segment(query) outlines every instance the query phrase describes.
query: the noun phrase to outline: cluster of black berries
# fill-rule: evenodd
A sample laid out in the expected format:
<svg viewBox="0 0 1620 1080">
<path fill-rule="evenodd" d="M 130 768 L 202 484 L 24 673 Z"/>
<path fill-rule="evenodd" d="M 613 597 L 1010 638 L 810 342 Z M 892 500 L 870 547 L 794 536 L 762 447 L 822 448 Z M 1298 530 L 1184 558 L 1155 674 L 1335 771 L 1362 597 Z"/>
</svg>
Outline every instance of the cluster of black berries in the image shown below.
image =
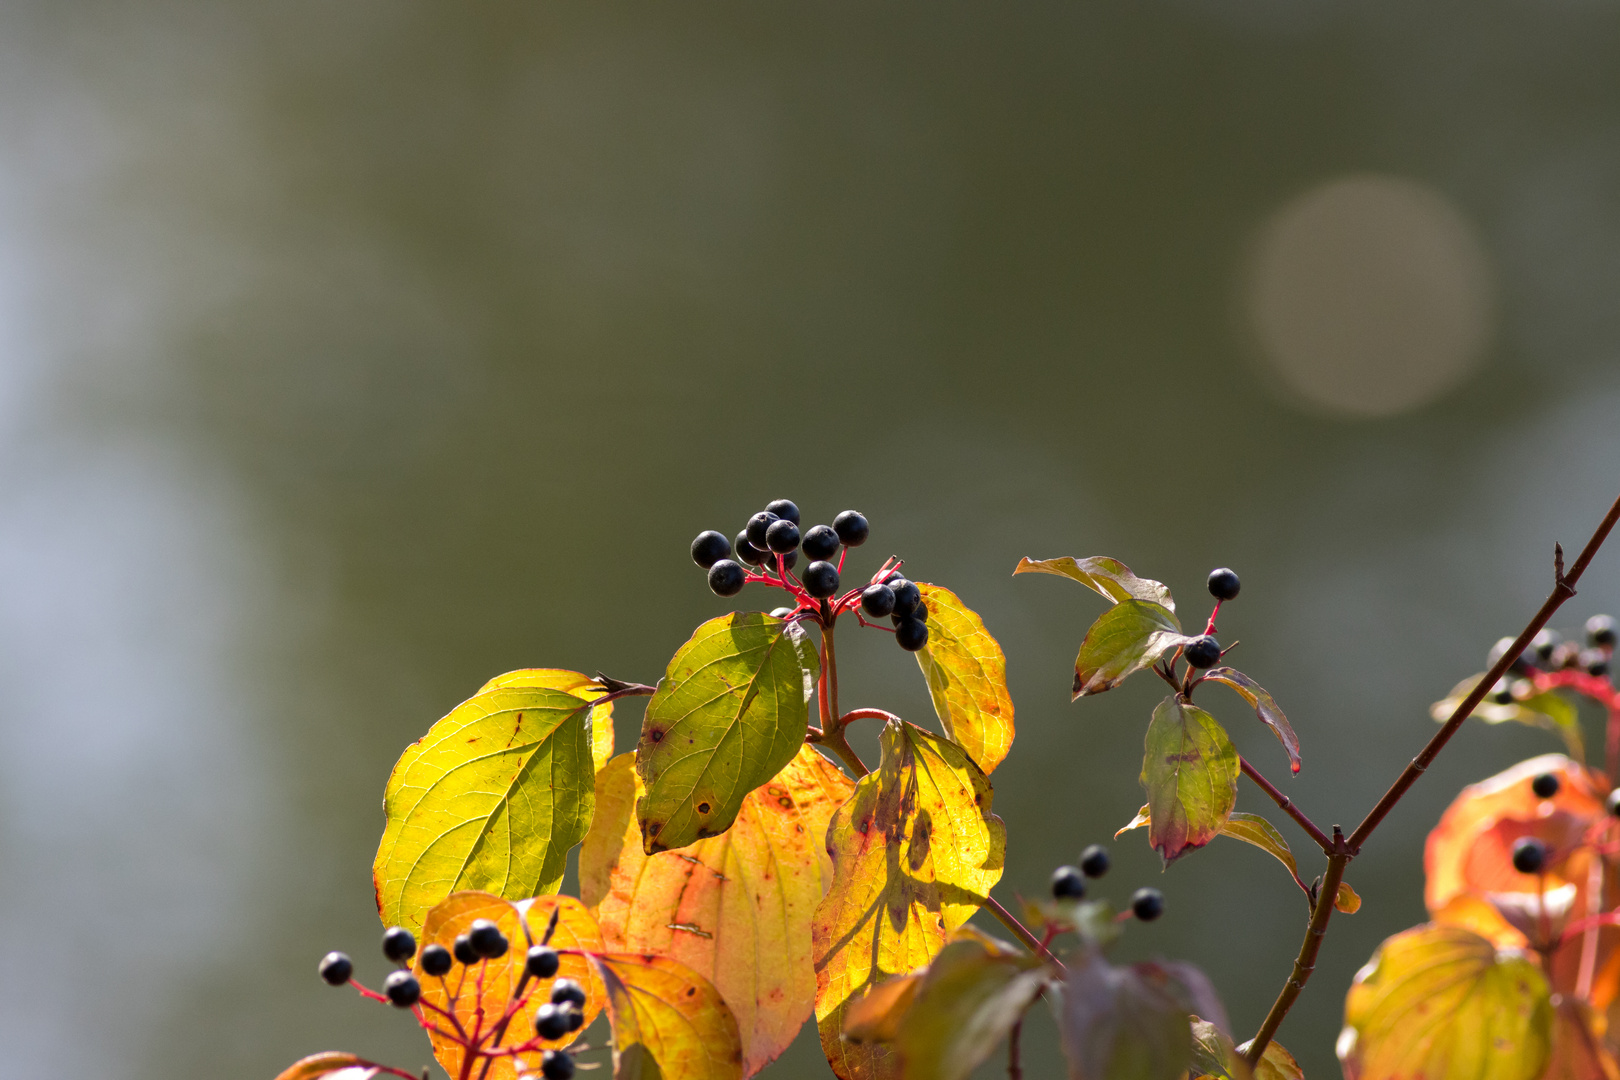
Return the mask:
<svg viewBox="0 0 1620 1080">
<path fill-rule="evenodd" d="M 400 1008 L 409 1008 L 417 1004 L 421 996 L 420 983 L 409 970 L 401 968 L 389 974 L 383 983 L 383 993 L 391 1004 Z M 415 956 L 417 944 L 413 935 L 403 927 L 391 927 L 384 933 L 382 945 L 385 958 L 396 964 L 406 964 Z M 337 950 L 324 955 L 318 966 L 320 977 L 331 986 L 341 986 L 349 982 L 353 974 L 353 963 L 347 955 Z M 437 947 L 429 945 L 429 951 Z"/>
<path fill-rule="evenodd" d="M 1594 615 L 1585 622 L 1585 646 L 1577 640 L 1566 640 L 1556 631 L 1543 628 L 1531 641 L 1527 650 L 1518 657 L 1510 667 L 1508 676 L 1498 681 L 1486 697 L 1494 703 L 1505 704 L 1536 693 L 1530 677 L 1539 671 L 1581 670 L 1594 677 L 1608 676 L 1617 639 L 1615 620 L 1607 615 Z M 1493 666 L 1511 646 L 1514 639 L 1504 637 L 1497 642 L 1488 655 L 1488 664 Z"/>
<path fill-rule="evenodd" d="M 1207 633 L 1197 637 L 1185 646 L 1182 653 L 1190 666 L 1197 669 L 1208 669 L 1219 663 L 1224 652 L 1219 642 L 1212 634 Z M 1241 590 L 1241 583 L 1237 574 L 1229 568 L 1218 568 L 1210 572 L 1207 582 L 1209 592 L 1217 601 L 1217 611 L 1220 603 L 1235 599 Z"/>
<path fill-rule="evenodd" d="M 1051 890 L 1054 898 L 1061 900 L 1079 900 L 1085 896 L 1087 879 L 1099 879 L 1109 871 L 1111 862 L 1107 849 L 1097 843 L 1087 847 L 1082 853 L 1079 866 L 1065 865 L 1054 871 L 1051 881 Z M 1147 887 L 1136 890 L 1132 897 L 1131 910 L 1135 917 L 1143 921 L 1154 921 L 1164 912 L 1164 898 L 1162 892 L 1154 888 Z"/>
<path fill-rule="evenodd" d="M 854 547 L 866 542 L 870 528 L 864 515 L 850 509 L 838 514 L 831 526 L 815 525 L 800 533 L 800 511 L 793 501 L 782 499 L 770 502 L 765 509 L 753 515 L 732 543 L 721 532 L 707 530 L 694 539 L 691 551 L 693 560 L 708 571 L 709 586 L 722 598 L 738 594 L 748 577 L 742 564 L 778 569 L 785 573 L 796 565 L 800 546 L 811 561 L 802 575 L 804 590 L 814 598 L 830 598 L 839 588 L 839 569 L 832 561 L 841 546 Z"/>
<path fill-rule="evenodd" d="M 897 572 L 892 572 L 882 581 L 871 585 L 862 591 L 860 601 L 862 612 L 873 617 L 890 616 L 895 629 L 896 640 L 905 651 L 915 652 L 923 648 L 928 642 L 927 611 L 918 586 Z"/>
</svg>

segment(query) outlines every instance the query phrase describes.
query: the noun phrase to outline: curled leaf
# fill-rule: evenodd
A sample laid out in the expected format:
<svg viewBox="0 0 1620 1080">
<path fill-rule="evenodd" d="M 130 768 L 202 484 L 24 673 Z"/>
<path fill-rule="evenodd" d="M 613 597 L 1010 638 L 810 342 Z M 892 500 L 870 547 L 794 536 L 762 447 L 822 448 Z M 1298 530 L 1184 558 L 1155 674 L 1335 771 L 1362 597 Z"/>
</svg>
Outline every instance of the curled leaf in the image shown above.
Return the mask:
<svg viewBox="0 0 1620 1080">
<path fill-rule="evenodd" d="M 1182 634 L 1173 612 L 1160 604 L 1128 598 L 1117 603 L 1094 622 L 1082 642 L 1076 661 L 1073 698 L 1102 693 L 1118 685 L 1131 674 L 1150 665 L 1167 652 L 1191 642 L 1195 638 Z"/>
<path fill-rule="evenodd" d="M 1257 717 L 1272 730 L 1287 753 L 1292 772 L 1298 773 L 1301 766 L 1300 752 L 1298 739 L 1286 717 L 1277 705 L 1272 695 L 1246 674 L 1233 668 L 1223 666 L 1210 669 L 1203 678 L 1223 683 L 1233 688 L 1254 707 Z"/>
<path fill-rule="evenodd" d="M 1140 781 L 1148 796 L 1150 844 L 1168 864 L 1190 850 L 1206 845 L 1225 826 L 1235 802 L 1236 783 L 1240 770 L 1238 755 L 1224 729 L 1210 714 L 1171 695 L 1156 708 L 1146 736 L 1144 761 Z"/>
<path fill-rule="evenodd" d="M 1341 882 L 1335 895 L 1335 909 L 1341 913 L 1353 914 L 1360 910 L 1362 901 L 1354 889 L 1347 882 Z"/>
<path fill-rule="evenodd" d="M 1173 612 L 1175 606 L 1169 589 L 1160 582 L 1138 577 L 1123 563 L 1109 557 L 1091 557 L 1083 558 L 1063 557 L 1036 561 L 1024 556 L 1014 570 L 1014 575 L 1025 573 L 1043 573 L 1066 577 L 1084 584 L 1112 602 L 1130 599 L 1146 600 L 1163 606 Z"/>
<path fill-rule="evenodd" d="M 724 833 L 735 819 L 747 794 L 777 774 L 795 755 L 807 734 L 809 698 L 820 668 L 815 649 L 800 625 L 758 613 L 735 613 L 705 622 L 676 653 L 647 708 L 635 760 L 646 791 L 636 810 L 648 854 Z"/>
<path fill-rule="evenodd" d="M 713 985 L 677 961 L 665 957 L 612 953 L 587 956 L 607 993 L 607 1009 L 613 1033 L 614 1080 L 740 1080 L 744 1076 L 742 1047 L 735 1020 Z"/>
<path fill-rule="evenodd" d="M 1569 699 L 1556 690 L 1548 690 L 1506 703 L 1499 703 L 1486 700 L 1479 703 L 1469 716 L 1489 724 L 1518 723 L 1551 731 L 1563 739 L 1571 756 L 1584 763 L 1584 742 L 1576 709 Z M 1481 673 L 1464 680 L 1456 685 L 1445 698 L 1431 706 L 1430 714 L 1438 722 L 1446 721 L 1485 675 Z"/>
<path fill-rule="evenodd" d="M 562 669 L 529 668 L 516 670 L 491 679 L 479 690 L 480 694 L 493 689 L 512 686 L 528 686 L 557 689 L 571 694 L 585 701 L 595 701 L 608 693 L 607 688 L 595 679 L 573 671 Z M 615 740 L 613 720 L 613 701 L 607 701 L 593 707 L 587 719 L 593 762 L 596 769 L 600 770 L 613 755 Z"/>
<path fill-rule="evenodd" d="M 1005 657 L 997 641 L 988 632 L 978 614 L 965 606 L 952 591 L 936 585 L 917 583 L 927 609 L 928 643 L 915 654 L 929 686 L 932 702 L 948 737 L 966 750 L 980 768 L 989 774 L 1006 757 L 1014 736 L 1014 708 L 1007 688 Z"/>
</svg>

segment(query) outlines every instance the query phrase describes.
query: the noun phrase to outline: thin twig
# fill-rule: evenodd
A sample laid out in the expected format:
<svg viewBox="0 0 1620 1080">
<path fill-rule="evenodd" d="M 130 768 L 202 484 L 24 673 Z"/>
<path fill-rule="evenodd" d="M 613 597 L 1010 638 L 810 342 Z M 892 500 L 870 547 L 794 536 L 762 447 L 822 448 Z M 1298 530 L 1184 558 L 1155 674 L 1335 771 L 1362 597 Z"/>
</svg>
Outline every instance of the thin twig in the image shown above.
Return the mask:
<svg viewBox="0 0 1620 1080">
<path fill-rule="evenodd" d="M 1009 1037 L 1008 1075 L 1010 1080 L 1022 1080 L 1022 1071 L 1020 1057 L 1020 1040 L 1022 1024 L 1022 1016 L 1015 1023 L 1011 1030 Z"/>
<path fill-rule="evenodd" d="M 1306 832 L 1322 849 L 1326 854 L 1333 854 L 1334 850 L 1333 843 L 1326 834 L 1285 795 L 1265 778 L 1247 759 L 1240 756 L 1239 761 L 1242 772 L 1259 787 Z"/>
<path fill-rule="evenodd" d="M 1063 965 L 1040 940 L 1011 913 L 993 897 L 987 896 L 983 905 L 1026 946 L 1025 947 L 1062 970 L 1066 970 Z"/>
<path fill-rule="evenodd" d="M 1319 888 L 1308 929 L 1290 976 L 1244 1056 L 1251 1068 L 1257 1063 L 1314 970 L 1315 962 L 1334 909 L 1334 903 L 1345 868 L 1352 856 L 1347 853 L 1330 856 L 1326 872 Z"/>
</svg>

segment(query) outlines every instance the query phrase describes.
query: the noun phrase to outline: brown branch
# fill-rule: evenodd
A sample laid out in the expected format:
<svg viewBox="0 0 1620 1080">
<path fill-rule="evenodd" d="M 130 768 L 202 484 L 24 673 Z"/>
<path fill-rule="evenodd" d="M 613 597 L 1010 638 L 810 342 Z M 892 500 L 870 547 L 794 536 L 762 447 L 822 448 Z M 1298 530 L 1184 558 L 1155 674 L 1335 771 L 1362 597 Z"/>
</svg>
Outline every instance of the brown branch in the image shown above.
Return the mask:
<svg viewBox="0 0 1620 1080">
<path fill-rule="evenodd" d="M 1059 970 L 1066 970 L 1063 965 L 1040 940 L 1011 913 L 993 897 L 987 896 L 983 905 L 1032 952 L 1058 967 Z"/>
<path fill-rule="evenodd" d="M 1309 927 L 1289 978 L 1244 1055 L 1251 1068 L 1257 1063 L 1314 970 L 1315 962 L 1334 909 L 1334 902 L 1346 867 L 1352 856 L 1347 853 L 1330 855 L 1326 872 L 1319 887 Z"/>
<path fill-rule="evenodd" d="M 1333 854 L 1335 849 L 1332 841 L 1291 800 L 1265 778 L 1247 759 L 1240 756 L 1239 760 L 1242 772 L 1259 787 L 1285 812 L 1328 854 Z"/>
</svg>

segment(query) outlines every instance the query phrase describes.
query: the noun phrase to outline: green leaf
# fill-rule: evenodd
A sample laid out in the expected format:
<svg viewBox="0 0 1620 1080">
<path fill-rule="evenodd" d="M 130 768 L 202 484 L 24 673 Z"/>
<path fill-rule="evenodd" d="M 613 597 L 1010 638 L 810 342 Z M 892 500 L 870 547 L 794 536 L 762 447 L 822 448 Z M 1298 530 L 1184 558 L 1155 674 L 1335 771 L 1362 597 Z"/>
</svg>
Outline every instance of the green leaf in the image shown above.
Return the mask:
<svg viewBox="0 0 1620 1080">
<path fill-rule="evenodd" d="M 1272 695 L 1247 675 L 1231 667 L 1216 667 L 1207 672 L 1203 678 L 1229 685 L 1248 701 L 1261 721 L 1271 728 L 1287 753 L 1292 771 L 1298 773 L 1301 766 L 1298 739 L 1286 717 L 1277 705 Z"/>
<path fill-rule="evenodd" d="M 1348 1080 L 1405 1080 L 1420 1076 L 1433 1080 L 1537 1080 L 1549 1058 L 1553 1012 L 1547 980 L 1533 962 L 1517 952 L 1499 952 L 1487 939 L 1459 927 L 1428 923 L 1388 938 L 1356 976 L 1345 1002 L 1345 1027 L 1336 1046 Z"/>
<path fill-rule="evenodd" d="M 732 825 L 748 793 L 775 776 L 795 756 L 808 730 L 808 702 L 820 670 L 815 648 L 799 625 L 759 613 L 735 613 L 705 622 L 675 655 L 647 707 L 637 751 L 637 769 L 647 790 L 636 810 L 648 855 L 723 833 Z"/>
<path fill-rule="evenodd" d="M 1006 757 L 1014 736 L 1014 708 L 1007 688 L 1005 657 L 997 641 L 988 632 L 978 614 L 965 606 L 953 592 L 940 586 L 917 583 L 927 610 L 928 642 L 915 656 L 927 680 L 934 707 L 949 738 L 965 749 L 979 767 L 989 774 Z"/>
<path fill-rule="evenodd" d="M 1104 692 L 1118 685 L 1131 674 L 1151 664 L 1166 652 L 1191 642 L 1194 638 L 1181 633 L 1179 623 L 1169 609 L 1157 603 L 1132 599 L 1120 601 L 1093 623 L 1082 642 L 1076 663 L 1073 698 Z"/>
<path fill-rule="evenodd" d="M 513 900 L 554 892 L 560 887 L 569 850 L 585 836 L 594 810 L 594 765 L 585 719 L 588 701 L 550 686 L 517 685 L 485 690 L 457 707 L 400 757 L 385 788 L 385 830 L 374 864 L 374 883 L 382 921 L 419 932 L 425 912 L 454 891 L 480 890 Z"/>
<path fill-rule="evenodd" d="M 1147 963 L 1117 968 L 1108 964 L 1097 950 L 1089 949 L 1072 959 L 1057 1009 L 1062 1042 L 1072 1080 L 1180 1080 L 1192 1063 L 1193 1033 L 1190 1020 L 1194 1011 L 1209 1016 L 1215 1028 L 1226 1029 L 1225 1012 L 1205 977 L 1190 965 Z"/>
<path fill-rule="evenodd" d="M 1251 1072 L 1230 1038 L 1213 1024 L 1196 1016 L 1191 1016 L 1192 1047 L 1189 1077 L 1198 1080 L 1208 1077 L 1214 1080 L 1250 1080 Z"/>
<path fill-rule="evenodd" d="M 1238 754 L 1222 726 L 1207 712 L 1171 695 L 1156 708 L 1146 736 L 1144 762 L 1140 779 L 1148 797 L 1150 845 L 1160 853 L 1167 865 L 1186 852 L 1208 843 L 1224 827 L 1235 803 L 1236 781 L 1240 771 Z"/>
<path fill-rule="evenodd" d="M 1174 612 L 1175 606 L 1169 589 L 1160 582 L 1138 577 L 1124 564 L 1109 557 L 1092 557 L 1082 558 L 1064 557 L 1034 561 L 1025 556 L 1015 568 L 1014 574 L 1043 573 L 1066 577 L 1084 584 L 1112 602 L 1130 599 L 1145 600 L 1159 604 Z"/>
<path fill-rule="evenodd" d="M 1484 700 L 1469 715 L 1491 725 L 1509 722 L 1519 723 L 1553 732 L 1563 738 L 1571 757 L 1584 764 L 1584 742 L 1576 708 L 1568 698 L 1555 690 L 1548 690 L 1503 704 Z M 1430 715 L 1438 722 L 1446 721 L 1485 675 L 1479 674 L 1459 682 L 1445 698 L 1431 706 Z"/>
</svg>

